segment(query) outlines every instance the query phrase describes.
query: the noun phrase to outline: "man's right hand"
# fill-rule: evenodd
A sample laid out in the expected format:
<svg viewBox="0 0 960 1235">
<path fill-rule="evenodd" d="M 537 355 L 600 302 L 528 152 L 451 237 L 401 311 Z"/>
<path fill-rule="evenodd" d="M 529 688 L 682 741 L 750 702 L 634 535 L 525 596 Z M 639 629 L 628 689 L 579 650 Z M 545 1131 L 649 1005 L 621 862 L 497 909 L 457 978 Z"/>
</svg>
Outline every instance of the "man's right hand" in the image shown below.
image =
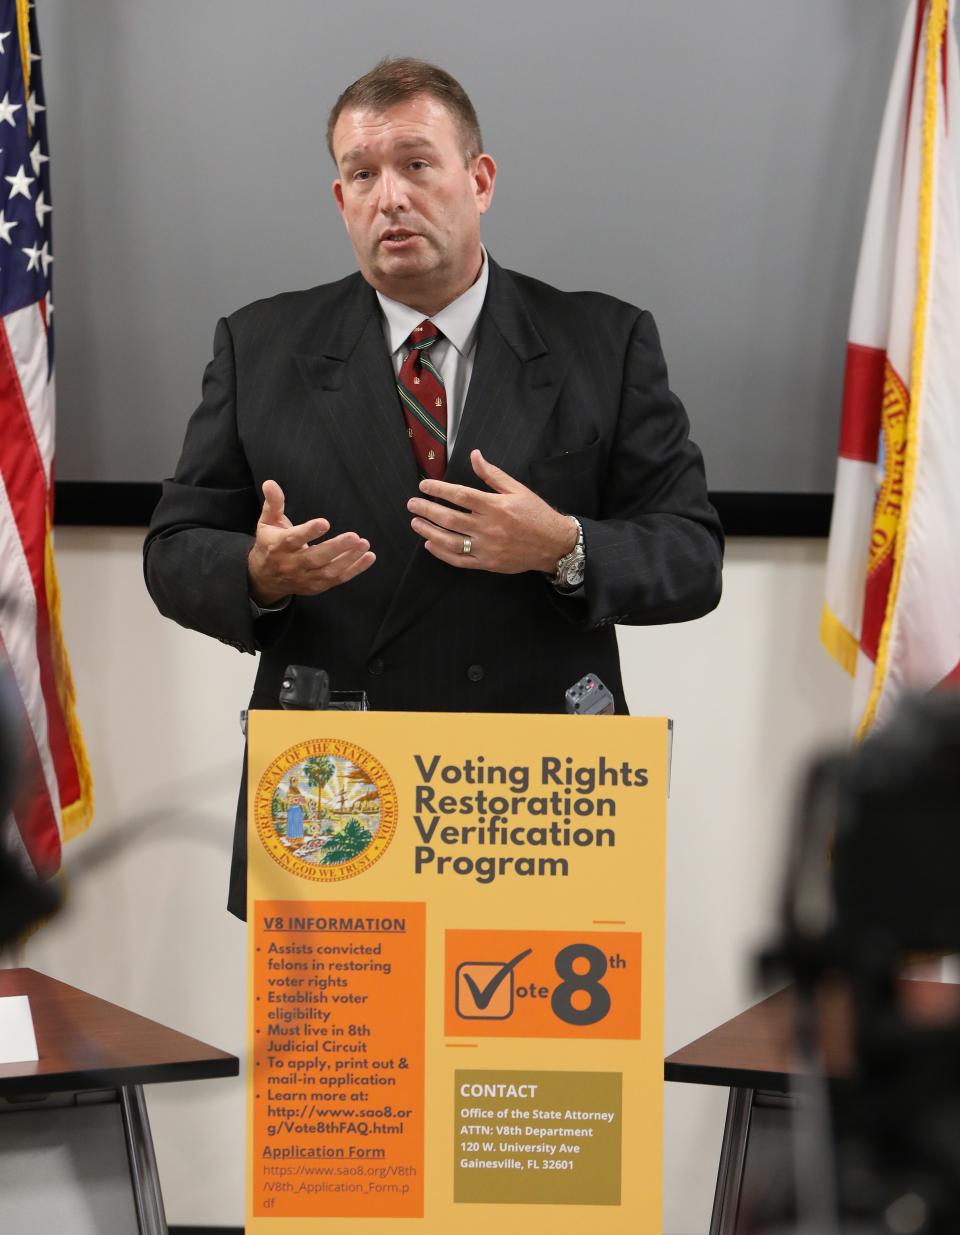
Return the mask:
<svg viewBox="0 0 960 1235">
<path fill-rule="evenodd" d="M 368 541 L 353 532 L 347 532 L 317 544 L 308 543 L 325 535 L 331 527 L 328 520 L 319 518 L 294 526 L 284 513 L 284 492 L 274 480 L 266 480 L 262 488 L 264 501 L 256 532 L 256 538 L 247 560 L 250 594 L 255 603 L 262 607 L 271 607 L 293 595 L 316 595 L 348 581 L 369 568 L 376 560 Z"/>
</svg>

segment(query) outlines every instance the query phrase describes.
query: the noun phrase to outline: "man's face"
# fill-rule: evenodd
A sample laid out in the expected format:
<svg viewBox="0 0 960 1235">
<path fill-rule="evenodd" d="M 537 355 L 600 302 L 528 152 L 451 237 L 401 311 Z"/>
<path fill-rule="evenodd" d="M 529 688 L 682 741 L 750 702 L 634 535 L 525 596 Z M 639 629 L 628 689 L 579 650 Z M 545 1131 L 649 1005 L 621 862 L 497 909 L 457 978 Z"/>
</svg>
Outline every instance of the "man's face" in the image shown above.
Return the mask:
<svg viewBox="0 0 960 1235">
<path fill-rule="evenodd" d="M 454 118 L 444 105 L 428 95 L 421 95 L 380 113 L 356 109 L 341 113 L 334 128 L 333 144 L 339 175 L 332 188 L 363 276 L 376 290 L 430 314 L 437 312 L 472 284 L 480 270 L 480 217 L 491 204 L 496 167 L 489 155 L 478 155 L 465 165 L 462 141 Z"/>
</svg>

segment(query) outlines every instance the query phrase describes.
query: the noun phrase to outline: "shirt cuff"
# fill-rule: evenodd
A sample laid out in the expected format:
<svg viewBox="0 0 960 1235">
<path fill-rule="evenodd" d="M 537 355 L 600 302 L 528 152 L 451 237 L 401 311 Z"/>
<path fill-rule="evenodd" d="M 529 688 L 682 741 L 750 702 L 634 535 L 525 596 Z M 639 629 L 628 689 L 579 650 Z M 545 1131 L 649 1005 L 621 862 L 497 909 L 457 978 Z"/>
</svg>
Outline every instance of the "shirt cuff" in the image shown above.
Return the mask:
<svg viewBox="0 0 960 1235">
<path fill-rule="evenodd" d="M 260 617 L 281 612 L 289 606 L 292 598 L 288 597 L 275 606 L 264 607 L 260 606 L 250 597 L 249 602 L 253 618 L 256 619 Z"/>
</svg>

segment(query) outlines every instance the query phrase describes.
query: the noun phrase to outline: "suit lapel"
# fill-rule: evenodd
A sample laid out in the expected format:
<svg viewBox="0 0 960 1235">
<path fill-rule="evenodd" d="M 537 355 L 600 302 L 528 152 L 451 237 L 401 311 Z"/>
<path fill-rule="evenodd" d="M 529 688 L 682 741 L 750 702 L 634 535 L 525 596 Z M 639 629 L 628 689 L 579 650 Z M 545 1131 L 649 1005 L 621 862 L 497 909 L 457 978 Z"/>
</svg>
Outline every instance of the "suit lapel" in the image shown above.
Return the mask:
<svg viewBox="0 0 960 1235">
<path fill-rule="evenodd" d="M 480 321 L 475 362 L 458 433 L 444 479 L 474 488 L 482 487 L 470 464 L 470 451 L 478 447 L 488 461 L 516 476 L 524 477 L 558 397 L 569 359 L 550 352 L 529 314 L 513 279 L 490 259 L 490 281 Z M 456 569 L 434 559 L 422 547 L 422 541 L 413 534 L 417 543 L 370 650 L 372 655 L 429 608 L 456 579 Z M 405 495 L 409 496 L 417 490 L 415 476 Z"/>
<path fill-rule="evenodd" d="M 479 483 L 469 461 L 470 452 L 478 447 L 488 461 L 516 476 L 523 476 L 557 400 L 569 358 L 551 353 L 529 315 L 513 280 L 491 260 L 490 285 L 479 331 L 476 360 L 455 445 L 445 479 L 475 488 Z"/>
<path fill-rule="evenodd" d="M 366 502 L 379 530 L 378 542 L 389 546 L 389 560 L 403 563 L 421 542 L 410 527 L 405 503 L 417 488 L 417 473 L 399 405 L 391 362 L 384 339 L 378 306 L 374 292 L 358 275 L 356 292 L 325 339 L 320 353 L 300 351 L 296 357 L 302 376 L 340 452 L 343 466 L 350 472 L 359 502 Z"/>
</svg>

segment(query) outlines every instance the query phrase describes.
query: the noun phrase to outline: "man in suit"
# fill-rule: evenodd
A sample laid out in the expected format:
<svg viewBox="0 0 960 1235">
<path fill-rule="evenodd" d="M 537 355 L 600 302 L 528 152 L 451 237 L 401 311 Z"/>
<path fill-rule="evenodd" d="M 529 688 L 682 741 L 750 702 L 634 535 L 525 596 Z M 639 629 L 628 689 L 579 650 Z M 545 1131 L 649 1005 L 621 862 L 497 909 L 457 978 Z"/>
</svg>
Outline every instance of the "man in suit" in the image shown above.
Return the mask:
<svg viewBox="0 0 960 1235">
<path fill-rule="evenodd" d="M 261 657 L 251 707 L 275 707 L 285 665 L 298 662 L 327 668 L 333 689 L 364 688 L 376 709 L 549 712 L 562 710 L 565 689 L 589 671 L 600 676 L 626 711 L 613 623 L 649 624 L 694 619 L 719 600 L 723 534 L 707 495 L 701 455 L 689 439 L 686 414 L 671 390 L 651 315 L 602 294 L 568 293 L 500 268 L 480 245 L 480 220 L 492 201 L 497 166 L 483 148 L 473 106 L 453 77 L 418 60 L 387 60 L 344 91 L 331 113 L 327 139 L 339 172 L 333 188 L 360 270 L 339 282 L 255 303 L 219 323 L 200 407 L 191 420 L 175 477 L 166 482 L 145 546 L 146 584 L 163 614 Z M 246 838 L 238 825 L 229 907 L 242 911 Z"/>
</svg>

